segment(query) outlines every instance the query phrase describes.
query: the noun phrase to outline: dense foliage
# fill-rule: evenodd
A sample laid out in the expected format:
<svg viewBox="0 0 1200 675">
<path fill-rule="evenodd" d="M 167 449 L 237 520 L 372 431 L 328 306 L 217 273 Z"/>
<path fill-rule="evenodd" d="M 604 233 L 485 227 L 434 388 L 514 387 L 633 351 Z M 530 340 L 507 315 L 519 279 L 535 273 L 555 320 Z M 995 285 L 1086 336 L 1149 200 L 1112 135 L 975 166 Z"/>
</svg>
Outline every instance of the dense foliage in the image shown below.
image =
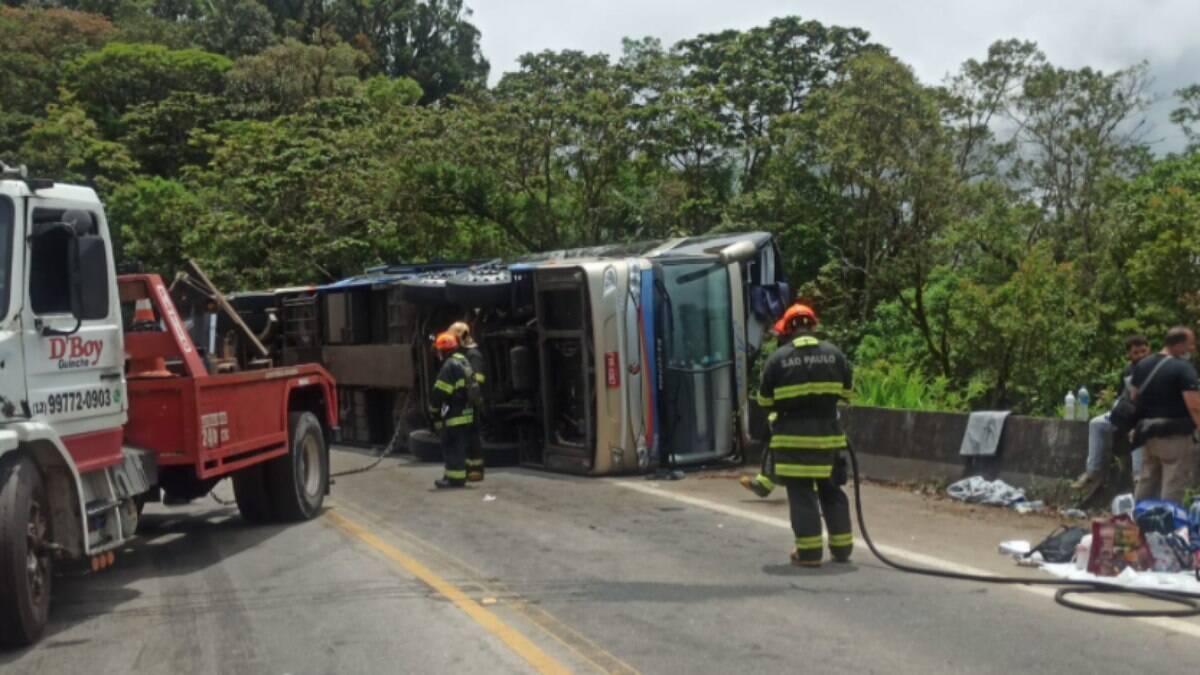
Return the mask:
<svg viewBox="0 0 1200 675">
<path fill-rule="evenodd" d="M 1067 391 L 1084 383 L 1097 394 L 1114 386 L 1123 335 L 1138 330 L 1156 339 L 1173 323 L 1190 323 L 1200 307 L 1200 153 L 1155 157 L 1147 140 L 1147 65 L 1112 72 L 1056 67 L 1030 42 L 999 41 L 940 85 L 925 83 L 864 31 L 786 17 L 750 30 L 701 35 L 669 47 L 652 38 L 627 41 L 617 57 L 571 51 L 531 53 L 489 89 L 476 26 L 462 0 L 73 0 L 24 4 L 9 1 L 0 14 L 0 155 L 44 175 L 96 185 L 120 230 L 123 256 L 170 275 L 188 255 L 200 259 L 226 288 L 248 288 L 330 280 L 382 261 L 487 258 L 519 251 L 735 229 L 766 229 L 779 235 L 791 282 L 821 310 L 828 332 L 854 356 L 862 371 L 861 401 L 928 408 L 1005 407 L 1049 414 Z M 1200 138 L 1199 86 L 1182 90 L 1174 119 L 1194 146 Z"/>
</svg>

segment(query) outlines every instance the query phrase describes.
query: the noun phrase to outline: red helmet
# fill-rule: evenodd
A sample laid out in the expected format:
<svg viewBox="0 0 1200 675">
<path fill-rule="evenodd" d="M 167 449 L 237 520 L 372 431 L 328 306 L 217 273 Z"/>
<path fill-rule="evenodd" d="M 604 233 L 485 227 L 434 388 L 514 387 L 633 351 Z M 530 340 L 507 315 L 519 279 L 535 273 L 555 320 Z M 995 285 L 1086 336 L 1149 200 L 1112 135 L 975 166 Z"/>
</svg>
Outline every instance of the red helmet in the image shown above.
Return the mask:
<svg viewBox="0 0 1200 675">
<path fill-rule="evenodd" d="M 779 320 L 774 324 L 774 331 L 776 335 L 782 335 L 790 331 L 793 325 L 802 320 L 806 320 L 814 326 L 819 324 L 819 319 L 812 308 L 803 304 L 797 303 L 790 306 Z"/>
<path fill-rule="evenodd" d="M 454 333 L 448 332 L 441 332 L 436 338 L 434 347 L 439 351 L 443 352 L 454 351 L 459 348 L 459 339 Z"/>
</svg>

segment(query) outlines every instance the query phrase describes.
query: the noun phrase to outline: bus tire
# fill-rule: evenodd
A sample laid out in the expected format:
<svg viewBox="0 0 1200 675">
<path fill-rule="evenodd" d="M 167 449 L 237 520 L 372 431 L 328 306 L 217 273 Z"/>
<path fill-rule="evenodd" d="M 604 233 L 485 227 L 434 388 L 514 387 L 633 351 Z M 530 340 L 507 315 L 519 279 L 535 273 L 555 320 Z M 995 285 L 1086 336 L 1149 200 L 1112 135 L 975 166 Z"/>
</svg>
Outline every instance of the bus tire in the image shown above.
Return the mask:
<svg viewBox="0 0 1200 675">
<path fill-rule="evenodd" d="M 507 272 L 489 274 L 477 274 L 463 275 L 446 280 L 446 300 L 451 303 L 465 307 L 508 307 L 512 302 L 512 280 Z"/>
<path fill-rule="evenodd" d="M 274 520 L 271 497 L 268 488 L 263 465 L 259 464 L 248 467 L 234 473 L 232 477 L 235 500 L 242 518 L 248 523 L 259 524 L 270 522 Z"/>
<path fill-rule="evenodd" d="M 442 462 L 444 458 L 441 439 L 437 433 L 428 429 L 417 429 L 410 433 L 408 445 L 411 454 L 418 460 L 424 462 Z"/>
<path fill-rule="evenodd" d="M 420 305 L 438 305 L 446 303 L 446 286 L 444 281 L 440 279 L 417 278 L 405 280 L 400 283 L 402 298 L 408 302 Z"/>
<path fill-rule="evenodd" d="M 279 519 L 287 521 L 300 521 L 312 519 L 320 512 L 327 489 L 329 456 L 322 427 L 315 415 L 310 412 L 294 412 L 289 414 L 289 450 L 287 454 L 268 463 L 265 470 L 274 513 Z"/>
<path fill-rule="evenodd" d="M 42 477 L 35 463 L 23 453 L 11 452 L 0 459 L 0 646 L 19 647 L 34 644 L 42 635 L 47 624 L 53 576 L 53 561 L 48 545 L 51 541 L 50 512 Z"/>
</svg>

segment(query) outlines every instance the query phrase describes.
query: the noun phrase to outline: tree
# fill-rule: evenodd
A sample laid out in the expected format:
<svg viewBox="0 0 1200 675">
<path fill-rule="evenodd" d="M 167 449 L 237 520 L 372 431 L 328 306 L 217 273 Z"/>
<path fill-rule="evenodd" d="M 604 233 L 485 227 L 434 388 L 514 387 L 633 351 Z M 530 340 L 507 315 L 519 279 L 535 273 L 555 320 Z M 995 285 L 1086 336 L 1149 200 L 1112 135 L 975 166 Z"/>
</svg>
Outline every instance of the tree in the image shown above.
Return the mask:
<svg viewBox="0 0 1200 675">
<path fill-rule="evenodd" d="M 141 262 L 147 269 L 154 270 L 169 278 L 175 272 L 183 269 L 183 263 L 198 246 L 199 232 L 197 226 L 203 212 L 203 203 L 180 182 L 159 177 L 137 179 L 122 185 L 113 191 L 106 201 L 107 216 L 114 231 L 120 233 L 122 259 Z"/>
<path fill-rule="evenodd" d="M 198 20 L 195 32 L 196 39 L 200 46 L 208 51 L 234 58 L 258 53 L 277 41 L 277 37 L 272 28 L 273 18 L 267 7 L 257 0 L 209 0 L 205 13 Z"/>
<path fill-rule="evenodd" d="M 194 49 L 173 50 L 157 45 L 117 43 L 109 43 L 99 50 L 82 55 L 67 65 L 65 83 L 74 92 L 79 103 L 108 137 L 119 137 L 124 131 L 121 121 L 122 116 L 136 105 L 163 101 L 173 92 L 190 92 L 200 94 L 217 94 L 224 88 L 224 74 L 232 64 L 226 57 Z"/>
<path fill-rule="evenodd" d="M 1200 85 L 1191 85 L 1175 91 L 1180 103 L 1179 107 L 1173 109 L 1170 115 L 1170 121 L 1180 127 L 1188 144 L 1187 151 L 1194 152 L 1200 145 L 1200 128 L 1196 128 L 1200 120 Z"/>
<path fill-rule="evenodd" d="M 424 93 L 422 103 L 438 102 L 447 96 L 485 87 L 490 64 L 482 57 L 479 45 L 480 32 L 470 21 L 471 13 L 462 0 L 339 0 L 330 7 L 333 23 L 343 38 L 370 53 L 377 72 L 393 76 L 409 77 L 417 82 Z"/>
<path fill-rule="evenodd" d="M 177 177 L 184 166 L 204 164 L 208 158 L 201 148 L 190 142 L 192 135 L 210 130 L 215 123 L 229 115 L 227 101 L 209 94 L 176 91 L 171 93 L 163 100 L 138 104 L 121 117 L 121 127 L 127 130 L 121 139 L 146 173 L 154 176 Z"/>
<path fill-rule="evenodd" d="M 21 148 L 21 159 L 38 175 L 52 176 L 58 180 L 95 185 L 102 192 L 108 192 L 129 179 L 137 172 L 138 166 L 123 145 L 102 139 L 97 125 L 68 91 L 63 91 L 58 102 L 48 105 L 46 116 L 29 131 Z"/>
<path fill-rule="evenodd" d="M 942 259 L 941 236 L 955 216 L 957 182 L 948 140 L 940 123 L 939 97 L 916 81 L 910 69 L 885 53 L 866 53 L 849 61 L 834 85 L 817 95 L 793 144 L 796 158 L 805 158 L 821 168 L 826 189 L 845 218 L 827 228 L 832 258 L 829 280 L 835 305 L 841 309 L 843 318 L 866 322 L 878 301 L 912 288 L 914 294 L 900 301 L 925 338 L 926 346 L 946 372 L 950 361 L 934 334 L 923 294 L 931 271 Z"/>
<path fill-rule="evenodd" d="M 719 106 L 722 119 L 737 140 L 736 152 L 740 157 L 738 175 L 746 192 L 752 191 L 760 180 L 771 151 L 769 131 L 773 119 L 779 115 L 802 111 L 810 95 L 828 84 L 843 65 L 858 54 L 882 49 L 868 42 L 868 32 L 855 28 L 830 27 L 791 16 L 772 19 L 767 26 L 753 28 L 744 32 L 730 30 L 682 41 L 675 48 L 682 56 L 688 68 L 687 87 L 708 87 L 718 97 L 713 103 Z"/>
<path fill-rule="evenodd" d="M 239 59 L 228 74 L 227 94 L 239 104 L 244 113 L 261 118 L 268 118 L 299 111 L 308 101 L 352 92 L 358 85 L 358 74 L 366 61 L 362 53 L 333 38 L 326 45 L 310 45 L 288 38 L 283 43 L 270 47 L 259 54 Z"/>
<path fill-rule="evenodd" d="M 4 100 L 0 107 L 0 153 L 11 153 L 19 147 L 22 136 L 45 114 L 46 106 L 56 100 L 58 83 L 65 63 L 85 52 L 102 45 L 113 36 L 115 29 L 109 21 L 102 17 L 64 9 L 48 9 L 44 10 L 4 7 L 0 11 L 0 91 L 4 91 Z"/>
</svg>

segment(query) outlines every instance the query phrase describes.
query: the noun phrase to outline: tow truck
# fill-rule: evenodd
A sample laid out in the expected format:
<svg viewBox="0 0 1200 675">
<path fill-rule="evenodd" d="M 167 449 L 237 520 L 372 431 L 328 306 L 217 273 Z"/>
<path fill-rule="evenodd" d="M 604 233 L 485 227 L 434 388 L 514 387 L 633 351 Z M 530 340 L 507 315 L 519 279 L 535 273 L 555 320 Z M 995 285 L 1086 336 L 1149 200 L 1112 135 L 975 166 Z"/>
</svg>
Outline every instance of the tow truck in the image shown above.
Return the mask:
<svg viewBox="0 0 1200 675">
<path fill-rule="evenodd" d="M 143 505 L 149 501 L 182 503 L 208 494 L 220 480 L 231 477 L 239 512 L 253 523 L 308 520 L 318 515 L 330 485 L 328 447 L 338 433 L 336 389 L 332 376 L 318 364 L 275 367 L 264 359 L 235 372 L 219 372 L 195 345 L 163 279 L 153 274 L 117 275 L 109 226 L 100 199 L 91 188 L 28 178 L 26 171 L 0 164 L 0 645 L 11 647 L 35 644 L 47 626 L 55 565 L 83 563 L 95 573 L 113 564 L 116 552 L 135 536 Z"/>
</svg>

